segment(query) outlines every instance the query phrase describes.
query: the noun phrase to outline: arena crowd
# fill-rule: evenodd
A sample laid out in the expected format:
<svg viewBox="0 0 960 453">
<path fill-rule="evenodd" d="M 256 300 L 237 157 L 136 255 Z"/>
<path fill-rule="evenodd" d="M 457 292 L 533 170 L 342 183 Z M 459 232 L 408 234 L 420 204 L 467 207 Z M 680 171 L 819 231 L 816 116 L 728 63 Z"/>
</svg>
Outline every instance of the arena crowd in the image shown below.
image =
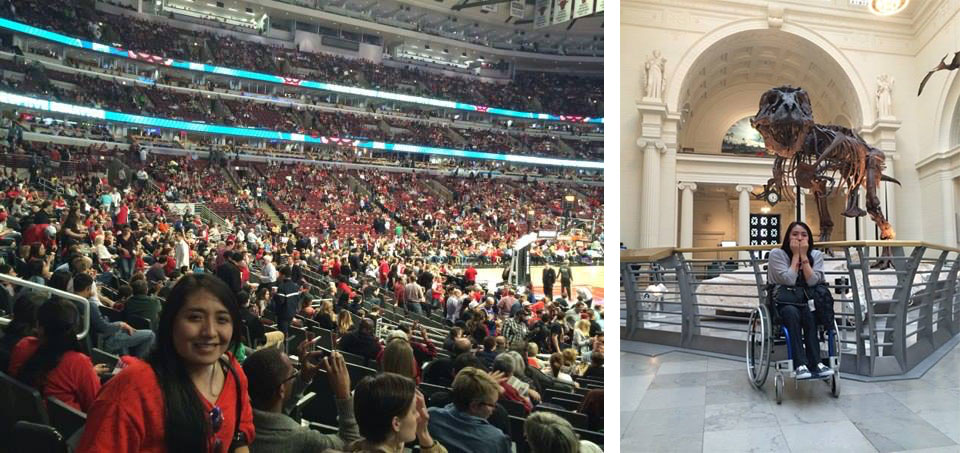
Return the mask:
<svg viewBox="0 0 960 453">
<path fill-rule="evenodd" d="M 41 158 L 48 171 L 5 171 L 0 178 L 0 273 L 79 296 L 66 298 L 2 282 L 0 310 L 10 321 L 0 339 L 0 372 L 86 415 L 84 428 L 64 435 L 80 451 L 400 451 L 415 444 L 423 452 L 599 451 L 603 425 L 603 310 L 588 291 L 572 291 L 569 260 L 588 256 L 572 244 L 551 244 L 533 255 L 559 266 L 560 292 L 546 286 L 542 297 L 530 288 L 480 281 L 477 267 L 505 265 L 511 241 L 524 231 L 527 213 L 537 222 L 557 222 L 563 186 L 487 178 L 442 178 L 373 170 L 346 170 L 330 166 L 230 165 L 198 159 L 114 151 L 100 146 L 78 147 L 13 141 L 18 152 Z M 572 209 L 602 221 L 602 189 L 576 188 L 586 192 Z M 174 210 L 176 202 L 206 204 L 223 216 L 213 221 Z M 59 175 L 52 164 L 67 154 L 92 165 Z M 89 334 L 78 341 L 77 334 L 89 310 Z M 118 178 L 113 164 L 127 175 Z"/>
</svg>

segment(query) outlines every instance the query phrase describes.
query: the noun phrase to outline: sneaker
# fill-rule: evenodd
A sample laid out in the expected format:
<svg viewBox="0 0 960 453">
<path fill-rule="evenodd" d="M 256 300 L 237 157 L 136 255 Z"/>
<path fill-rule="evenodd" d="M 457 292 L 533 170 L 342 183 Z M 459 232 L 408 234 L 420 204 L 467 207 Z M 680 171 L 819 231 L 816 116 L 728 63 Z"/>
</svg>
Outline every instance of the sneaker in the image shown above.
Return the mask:
<svg viewBox="0 0 960 453">
<path fill-rule="evenodd" d="M 809 379 L 813 376 L 805 365 L 800 365 L 796 370 L 796 379 L 800 380 Z"/>
<path fill-rule="evenodd" d="M 821 363 L 818 363 L 816 371 L 819 378 L 825 378 L 833 375 L 835 371 Z"/>
</svg>

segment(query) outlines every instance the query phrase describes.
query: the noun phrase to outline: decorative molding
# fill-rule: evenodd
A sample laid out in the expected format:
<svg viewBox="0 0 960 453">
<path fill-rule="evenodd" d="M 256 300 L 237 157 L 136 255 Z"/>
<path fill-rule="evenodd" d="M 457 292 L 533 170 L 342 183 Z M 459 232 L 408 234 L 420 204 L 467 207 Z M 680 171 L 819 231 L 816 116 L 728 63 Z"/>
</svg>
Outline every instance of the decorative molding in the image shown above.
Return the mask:
<svg viewBox="0 0 960 453">
<path fill-rule="evenodd" d="M 677 186 L 679 190 L 683 191 L 684 190 L 689 190 L 694 192 L 696 191 L 698 187 L 696 183 L 692 182 L 680 182 Z"/>
<path fill-rule="evenodd" d="M 874 121 L 871 125 L 862 127 L 859 132 L 861 134 L 867 134 L 871 135 L 877 132 L 888 131 L 892 131 L 894 132 L 900 129 L 902 122 L 893 118 L 881 118 Z"/>
<path fill-rule="evenodd" d="M 754 188 L 754 186 L 741 184 L 742 185 L 737 185 L 735 189 L 739 192 L 752 192 Z"/>
<path fill-rule="evenodd" d="M 917 27 L 913 19 L 896 16 L 881 18 L 870 13 L 832 9 L 826 15 L 822 7 L 796 4 L 776 5 L 785 13 L 771 13 L 771 6 L 754 2 L 750 3 L 726 0 L 710 0 L 634 2 L 636 7 L 624 2 L 621 6 L 621 25 L 672 30 L 687 33 L 704 34 L 735 21 L 752 18 L 762 20 L 765 27 L 779 29 L 789 23 L 813 30 L 842 49 L 913 56 L 920 50 L 913 44 L 913 38 L 921 28 Z M 783 18 L 788 11 L 791 22 L 786 22 Z"/>
<path fill-rule="evenodd" d="M 783 26 L 784 20 L 784 9 L 782 5 L 770 4 L 767 11 L 767 19 L 769 28 L 774 29 L 779 29 Z"/>
<path fill-rule="evenodd" d="M 932 175 L 944 172 L 956 172 L 960 173 L 960 144 L 952 148 L 945 151 L 933 154 L 919 161 L 915 166 L 921 180 L 925 179 Z"/>
</svg>

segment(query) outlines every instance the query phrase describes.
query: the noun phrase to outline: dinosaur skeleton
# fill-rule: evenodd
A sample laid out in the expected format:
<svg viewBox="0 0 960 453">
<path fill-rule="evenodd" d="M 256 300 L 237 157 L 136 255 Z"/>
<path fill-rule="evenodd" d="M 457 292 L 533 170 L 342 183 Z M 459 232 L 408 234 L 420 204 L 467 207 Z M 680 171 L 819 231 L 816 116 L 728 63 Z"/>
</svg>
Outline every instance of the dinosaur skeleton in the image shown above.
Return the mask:
<svg viewBox="0 0 960 453">
<path fill-rule="evenodd" d="M 885 167 L 885 156 L 883 152 L 870 146 L 853 130 L 841 126 L 816 124 L 813 120 L 812 108 L 808 94 L 801 88 L 782 86 L 770 90 L 762 95 L 758 112 L 750 123 L 763 136 L 767 150 L 776 155 L 772 177 L 767 184 L 790 200 L 794 199 L 793 191 L 785 189 L 789 186 L 809 189 L 814 195 L 820 219 L 820 241 L 829 241 L 834 225 L 828 209 L 827 198 L 845 188 L 847 192 L 847 204 L 842 216 L 857 217 L 869 214 L 881 230 L 881 240 L 895 239 L 895 231 L 883 214 L 877 191 L 881 180 L 901 184 L 895 179 L 882 174 Z M 866 211 L 856 206 L 859 187 L 866 187 Z"/>
</svg>

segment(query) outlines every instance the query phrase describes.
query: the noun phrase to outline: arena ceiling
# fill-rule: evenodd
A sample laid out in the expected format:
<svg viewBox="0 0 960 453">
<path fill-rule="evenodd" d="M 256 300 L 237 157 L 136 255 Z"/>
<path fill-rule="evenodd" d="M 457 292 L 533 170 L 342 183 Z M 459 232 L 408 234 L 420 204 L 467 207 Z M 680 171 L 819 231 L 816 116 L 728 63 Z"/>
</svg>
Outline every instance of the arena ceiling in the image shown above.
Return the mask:
<svg viewBox="0 0 960 453">
<path fill-rule="evenodd" d="M 388 50 L 400 46 L 413 46 L 434 51 L 437 57 L 467 55 L 471 58 L 481 56 L 482 48 L 490 49 L 486 58 L 503 58 L 517 62 L 520 67 L 535 69 L 555 69 L 591 71 L 602 71 L 603 47 L 603 13 L 565 23 L 537 29 L 533 27 L 533 0 L 527 0 L 524 19 L 510 18 L 508 0 L 485 7 L 471 5 L 482 0 L 318 0 L 317 5 L 326 18 L 306 17 L 299 19 L 332 28 L 340 26 L 335 15 L 340 15 L 382 25 L 400 24 L 398 28 L 424 30 L 413 38 L 409 33 L 383 33 L 354 26 L 349 26 L 349 30 L 381 35 Z M 265 14 L 287 21 L 298 19 L 297 15 L 272 7 L 285 4 L 301 5 L 314 3 L 306 0 L 285 0 L 281 3 L 252 0 L 165 0 L 171 4 L 182 4 L 198 11 L 237 18 L 261 17 Z M 530 48 L 534 44 L 543 51 L 535 52 Z M 431 35 L 448 38 L 438 45 L 439 38 Z M 578 63 L 575 68 L 570 68 L 570 63 Z"/>
</svg>

